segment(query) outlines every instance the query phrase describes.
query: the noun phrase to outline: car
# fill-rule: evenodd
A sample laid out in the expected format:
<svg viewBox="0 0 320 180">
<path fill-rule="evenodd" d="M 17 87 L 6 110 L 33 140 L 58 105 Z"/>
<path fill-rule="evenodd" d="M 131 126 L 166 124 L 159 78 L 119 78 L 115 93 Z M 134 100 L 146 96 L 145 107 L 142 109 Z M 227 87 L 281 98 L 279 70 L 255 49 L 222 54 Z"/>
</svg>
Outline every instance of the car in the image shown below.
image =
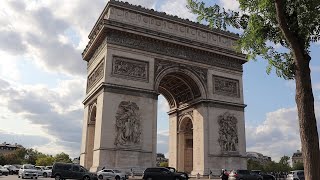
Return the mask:
<svg viewBox="0 0 320 180">
<path fill-rule="evenodd" d="M 271 175 L 272 174 L 267 174 L 263 172 L 260 171 L 262 170 L 252 170 L 252 172 L 260 175 L 263 177 L 263 180 L 275 180 L 275 176 Z"/>
<path fill-rule="evenodd" d="M 36 169 L 34 165 L 29 164 L 25 164 L 19 169 L 18 178 L 22 177 L 20 178 L 24 179 L 25 178 L 37 179 L 38 177 L 37 169 Z"/>
<path fill-rule="evenodd" d="M 54 178 L 55 178 L 55 180 L 68 179 L 72 179 L 91 180 L 98 180 L 97 175 L 96 173 L 92 173 L 90 172 L 82 166 L 78 164 L 66 163 L 55 163 L 53 166 L 52 170 L 52 174 L 51 177 Z"/>
<path fill-rule="evenodd" d="M 112 180 L 110 179 L 120 180 L 120 179 L 124 180 L 128 179 L 128 175 L 125 173 L 118 170 L 112 169 L 104 169 L 97 172 L 98 179 L 103 180 Z"/>
<path fill-rule="evenodd" d="M 38 171 L 38 176 L 49 177 L 51 177 L 52 171 L 52 170 L 47 168 L 44 166 L 35 166 Z"/>
<path fill-rule="evenodd" d="M 0 171 L 2 175 L 8 176 L 9 174 L 9 170 L 3 166 L 0 165 Z"/>
<path fill-rule="evenodd" d="M 19 170 L 20 169 L 13 165 L 5 165 L 3 166 L 9 170 L 9 174 L 11 175 L 14 174 L 18 174 Z"/>
<path fill-rule="evenodd" d="M 287 177 L 287 180 L 303 180 L 305 179 L 304 174 L 304 170 L 296 170 L 294 171 L 290 171 L 290 172 Z"/>
<path fill-rule="evenodd" d="M 252 172 L 248 170 L 235 170 L 231 171 L 228 177 L 228 180 L 263 180 L 263 177 L 260 175 L 256 173 Z"/>
<path fill-rule="evenodd" d="M 173 171 L 165 167 L 155 167 L 151 168 L 148 168 L 144 171 L 142 180 L 186 180 L 189 178 L 184 174 L 186 173 L 175 172 L 171 172 Z"/>
</svg>

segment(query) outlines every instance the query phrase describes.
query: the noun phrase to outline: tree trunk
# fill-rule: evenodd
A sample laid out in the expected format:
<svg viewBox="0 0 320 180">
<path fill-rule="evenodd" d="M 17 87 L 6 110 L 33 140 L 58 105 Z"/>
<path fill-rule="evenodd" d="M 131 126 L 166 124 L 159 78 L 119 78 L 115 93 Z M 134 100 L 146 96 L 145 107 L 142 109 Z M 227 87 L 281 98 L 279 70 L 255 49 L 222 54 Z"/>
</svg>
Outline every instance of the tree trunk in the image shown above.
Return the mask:
<svg viewBox="0 0 320 180">
<path fill-rule="evenodd" d="M 310 72 L 309 63 L 311 59 L 304 47 L 305 43 L 301 37 L 299 40 L 299 34 L 290 30 L 287 23 L 286 16 L 286 11 L 284 5 L 285 0 L 275 0 L 276 16 L 280 28 L 291 49 L 294 58 L 295 70 L 296 94 L 296 101 L 299 120 L 299 126 L 304 166 L 305 178 L 307 180 L 320 180 L 320 161 L 319 140 L 317 128 L 317 124 L 315 116 L 314 107 L 314 99 L 312 89 L 311 79 Z"/>
<path fill-rule="evenodd" d="M 319 180 L 320 176 L 320 171 L 319 140 L 317 128 L 317 124 L 315 116 L 314 107 L 314 98 L 313 96 L 311 80 L 309 64 L 309 59 L 305 58 L 299 60 L 297 59 L 295 60 L 296 64 L 295 76 L 296 88 L 296 101 L 298 113 L 299 120 L 299 124 L 301 143 L 303 156 L 305 175 L 305 180 Z"/>
</svg>

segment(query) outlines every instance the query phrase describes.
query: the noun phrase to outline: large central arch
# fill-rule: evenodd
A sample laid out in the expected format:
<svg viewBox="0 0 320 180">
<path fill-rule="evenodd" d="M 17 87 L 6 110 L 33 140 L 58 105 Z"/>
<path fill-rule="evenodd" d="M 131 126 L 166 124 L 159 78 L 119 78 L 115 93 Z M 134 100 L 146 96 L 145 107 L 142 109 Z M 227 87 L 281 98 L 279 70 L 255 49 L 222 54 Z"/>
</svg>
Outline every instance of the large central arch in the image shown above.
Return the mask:
<svg viewBox="0 0 320 180">
<path fill-rule="evenodd" d="M 246 169 L 245 148 L 245 131 L 242 77 L 242 64 L 246 62 L 244 55 L 236 52 L 233 48 L 238 36 L 228 32 L 210 30 L 208 27 L 162 13 L 121 2 L 110 0 L 89 35 L 90 40 L 82 55 L 87 64 L 88 75 L 86 92 L 83 127 L 80 163 L 92 171 L 97 171 L 103 167 L 120 169 L 127 171 L 143 172 L 144 168 L 156 166 L 157 118 L 157 108 L 158 95 L 162 94 L 169 103 L 169 165 L 183 171 L 193 174 L 207 175 L 210 171 L 217 175 L 223 169 Z"/>
</svg>

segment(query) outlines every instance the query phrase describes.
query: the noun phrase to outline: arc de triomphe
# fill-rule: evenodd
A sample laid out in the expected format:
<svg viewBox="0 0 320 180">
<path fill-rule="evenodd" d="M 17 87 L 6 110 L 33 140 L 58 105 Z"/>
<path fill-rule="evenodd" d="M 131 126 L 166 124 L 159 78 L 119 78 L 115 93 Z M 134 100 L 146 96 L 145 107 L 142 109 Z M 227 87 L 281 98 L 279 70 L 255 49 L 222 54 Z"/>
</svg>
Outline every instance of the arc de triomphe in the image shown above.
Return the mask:
<svg viewBox="0 0 320 180">
<path fill-rule="evenodd" d="M 142 170 L 156 165 L 157 124 L 157 98 L 160 93 L 166 98 L 170 106 L 169 115 L 169 166 L 194 174 L 208 174 L 209 170 L 230 169 L 246 169 L 245 153 L 246 149 L 242 74 L 243 70 L 242 66 L 246 61 L 244 55 L 234 51 L 233 47 L 238 36 L 232 33 L 218 30 L 211 30 L 206 26 L 163 13 L 122 2 L 111 0 L 106 6 L 89 35 L 90 40 L 82 55 L 87 64 L 88 75 L 86 97 L 84 101 L 85 108 L 84 115 L 80 163 L 93 172 L 104 167 L 126 170 L 135 169 Z"/>
</svg>

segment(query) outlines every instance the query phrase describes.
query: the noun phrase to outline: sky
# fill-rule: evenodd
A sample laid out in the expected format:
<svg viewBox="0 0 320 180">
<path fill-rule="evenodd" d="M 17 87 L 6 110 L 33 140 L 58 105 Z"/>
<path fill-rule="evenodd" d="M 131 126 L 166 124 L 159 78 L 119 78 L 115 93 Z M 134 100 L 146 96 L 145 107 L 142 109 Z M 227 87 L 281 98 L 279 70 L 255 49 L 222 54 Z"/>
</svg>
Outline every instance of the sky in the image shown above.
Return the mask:
<svg viewBox="0 0 320 180">
<path fill-rule="evenodd" d="M 17 143 L 29 148 L 34 148 L 41 152 L 54 155 L 61 152 L 66 152 L 72 157 L 79 157 L 83 116 L 83 106 L 82 102 L 85 96 L 86 74 L 86 62 L 82 60 L 81 54 L 88 41 L 88 35 L 106 4 L 107 0 L 70 0 L 66 1 L 60 0 L 0 0 L 0 128 L 0 142 Z M 291 156 L 293 152 L 301 148 L 298 127 L 298 122 L 295 101 L 295 81 L 287 81 L 277 77 L 273 71 L 270 75 L 266 74 L 267 61 L 261 59 L 257 61 L 250 61 L 244 65 L 243 75 L 245 108 L 246 135 L 247 151 L 259 152 L 277 161 L 284 155 Z M 196 16 L 187 9 L 185 0 L 128 0 L 129 3 L 143 6 L 195 21 Z M 316 118 L 320 120 L 320 43 L 314 43 L 310 48 L 312 60 L 311 65 L 311 71 L 316 114 Z M 158 152 L 168 154 L 168 119 L 167 112 L 169 108 L 165 99 L 160 95 L 158 105 Z M 237 10 L 239 4 L 234 0 L 218 0 L 214 1 L 227 9 Z"/>
</svg>

